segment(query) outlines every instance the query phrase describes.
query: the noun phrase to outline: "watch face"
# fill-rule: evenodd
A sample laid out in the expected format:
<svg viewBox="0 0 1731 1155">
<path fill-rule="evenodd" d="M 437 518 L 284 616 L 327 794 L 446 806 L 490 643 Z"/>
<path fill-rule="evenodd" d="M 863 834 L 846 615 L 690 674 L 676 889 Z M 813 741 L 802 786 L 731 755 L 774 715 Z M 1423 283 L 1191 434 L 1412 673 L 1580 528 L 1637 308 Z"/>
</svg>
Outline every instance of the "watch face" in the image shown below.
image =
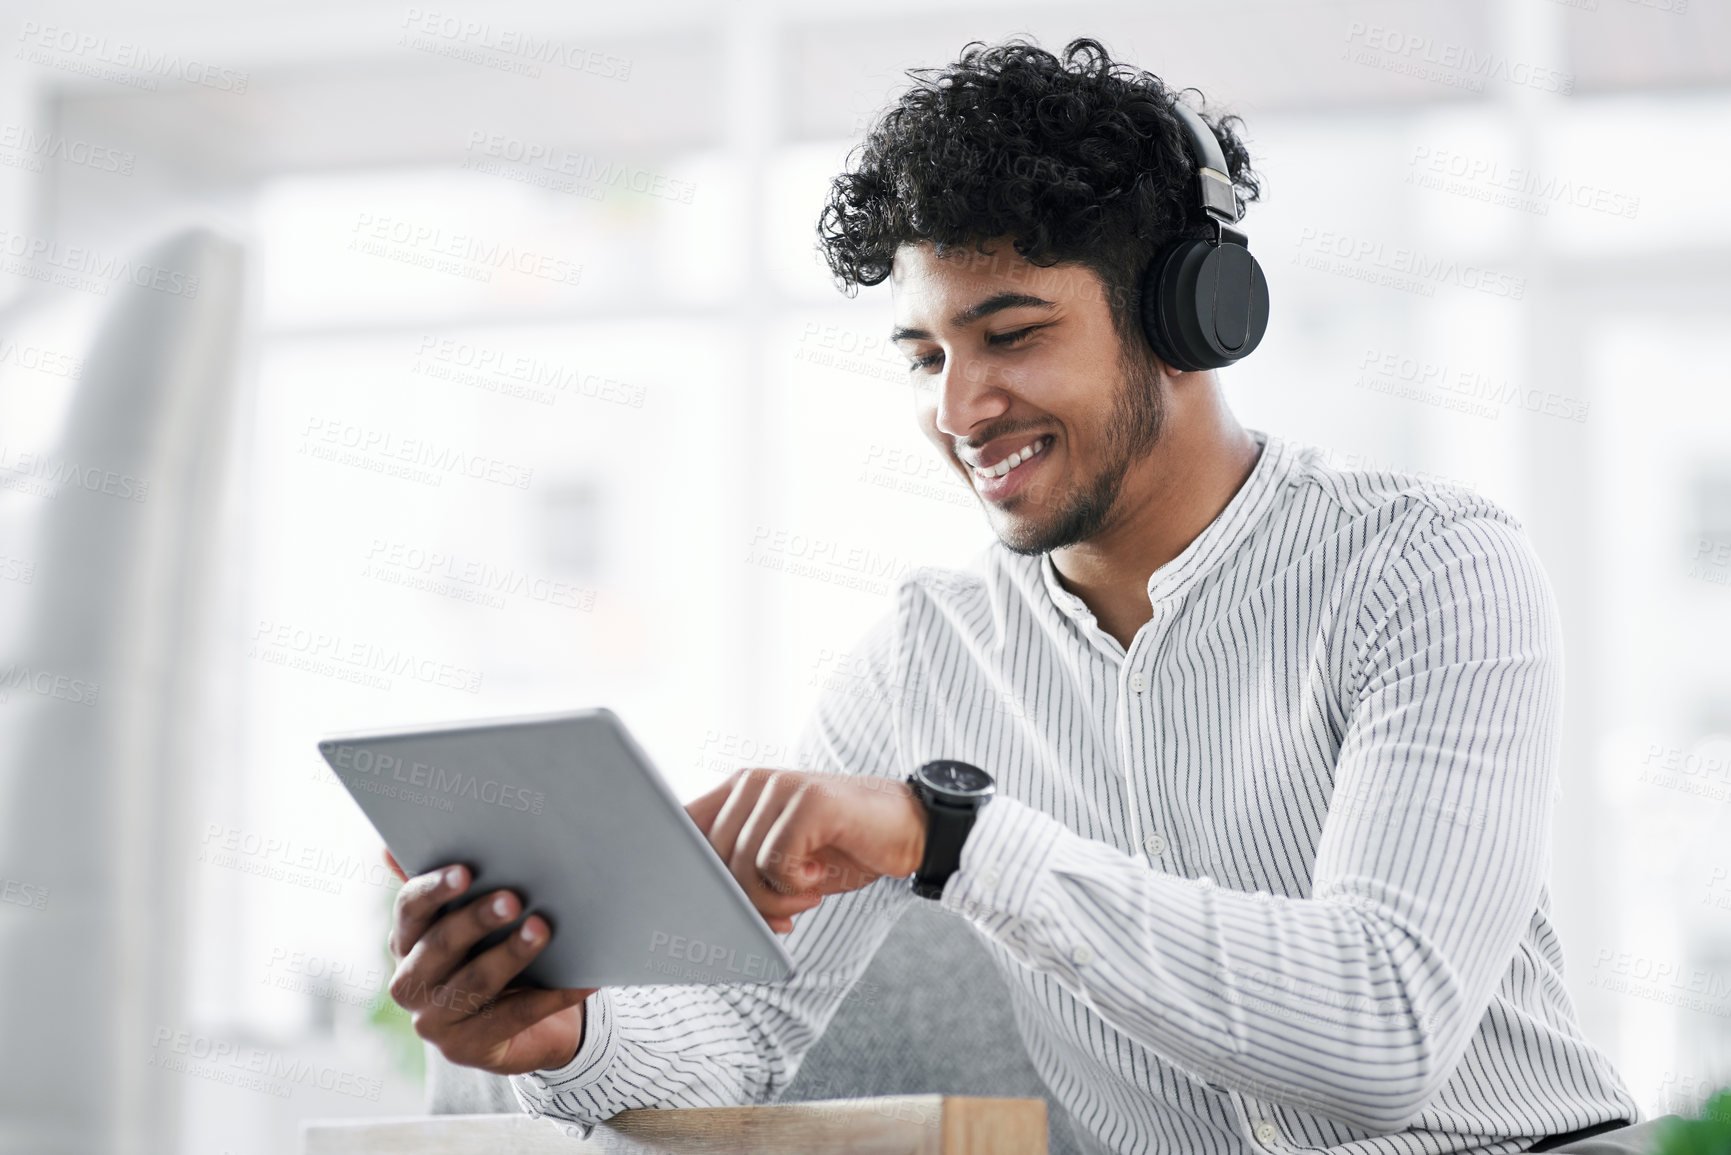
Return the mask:
<svg viewBox="0 0 1731 1155">
<path fill-rule="evenodd" d="M 950 760 L 939 760 L 924 764 L 919 771 L 920 778 L 933 789 L 951 794 L 974 795 L 989 793 L 994 789 L 994 781 L 984 770 L 965 762 Z"/>
</svg>

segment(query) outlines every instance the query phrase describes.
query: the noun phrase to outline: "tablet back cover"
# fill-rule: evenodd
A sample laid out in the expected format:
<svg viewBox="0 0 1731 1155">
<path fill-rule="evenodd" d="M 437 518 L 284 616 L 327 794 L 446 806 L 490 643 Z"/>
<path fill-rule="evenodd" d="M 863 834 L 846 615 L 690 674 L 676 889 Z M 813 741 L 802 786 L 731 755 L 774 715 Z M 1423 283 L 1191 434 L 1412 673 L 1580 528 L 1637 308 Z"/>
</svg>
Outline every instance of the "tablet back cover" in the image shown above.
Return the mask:
<svg viewBox="0 0 1731 1155">
<path fill-rule="evenodd" d="M 334 736 L 319 742 L 321 753 L 410 876 L 460 862 L 475 872 L 470 897 L 509 887 L 554 927 L 553 940 L 521 976 L 535 985 L 555 987 L 776 981 L 795 973 L 787 953 L 637 744 L 610 710 L 597 709 L 561 715 L 482 722 L 389 734 Z"/>
</svg>

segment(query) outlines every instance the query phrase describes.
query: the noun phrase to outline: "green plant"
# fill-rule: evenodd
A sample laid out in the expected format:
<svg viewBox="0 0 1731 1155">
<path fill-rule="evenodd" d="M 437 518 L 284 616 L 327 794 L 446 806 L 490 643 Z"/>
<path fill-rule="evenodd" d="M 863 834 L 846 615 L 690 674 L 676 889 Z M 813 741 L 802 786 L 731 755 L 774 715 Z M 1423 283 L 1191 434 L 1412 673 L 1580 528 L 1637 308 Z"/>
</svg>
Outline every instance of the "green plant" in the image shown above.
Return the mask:
<svg viewBox="0 0 1731 1155">
<path fill-rule="evenodd" d="M 371 1001 L 372 1006 L 367 1022 L 383 1036 L 395 1068 L 414 1083 L 424 1086 L 426 1058 L 423 1042 L 414 1030 L 410 1016 L 389 994 L 390 976 L 395 972 L 396 960 L 390 955 L 387 945 L 381 944 L 381 952 L 385 961 L 380 989 Z M 386 893 L 385 923 L 389 923 L 396 890 L 393 886 Z"/>
<path fill-rule="evenodd" d="M 1681 1118 L 1667 1121 L 1658 1131 L 1655 1155 L 1731 1155 L 1731 1086 L 1711 1096 L 1698 1119 Z"/>
</svg>

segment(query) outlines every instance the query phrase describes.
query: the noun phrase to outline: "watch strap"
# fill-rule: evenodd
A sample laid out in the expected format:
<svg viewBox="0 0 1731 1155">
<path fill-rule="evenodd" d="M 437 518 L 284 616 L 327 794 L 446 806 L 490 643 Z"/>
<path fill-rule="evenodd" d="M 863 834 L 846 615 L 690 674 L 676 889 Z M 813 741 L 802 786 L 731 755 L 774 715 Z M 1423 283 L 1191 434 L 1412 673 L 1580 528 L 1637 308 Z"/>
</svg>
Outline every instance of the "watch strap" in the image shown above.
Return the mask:
<svg viewBox="0 0 1731 1155">
<path fill-rule="evenodd" d="M 912 890 L 919 896 L 934 900 L 940 898 L 948 880 L 959 868 L 962 848 L 979 812 L 980 805 L 959 807 L 946 804 L 935 798 L 918 780 L 910 778 L 914 792 L 924 806 L 928 819 L 923 858 L 911 881 Z"/>
</svg>

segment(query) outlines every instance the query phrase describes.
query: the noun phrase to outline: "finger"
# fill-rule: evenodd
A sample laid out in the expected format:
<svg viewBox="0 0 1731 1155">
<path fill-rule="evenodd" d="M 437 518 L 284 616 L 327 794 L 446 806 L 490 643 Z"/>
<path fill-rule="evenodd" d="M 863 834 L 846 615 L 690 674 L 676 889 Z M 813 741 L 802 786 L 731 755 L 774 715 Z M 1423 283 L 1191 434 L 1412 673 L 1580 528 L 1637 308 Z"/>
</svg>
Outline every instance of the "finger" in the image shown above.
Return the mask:
<svg viewBox="0 0 1731 1155">
<path fill-rule="evenodd" d="M 713 823 L 732 792 L 737 775 L 730 775 L 728 779 L 713 789 L 686 804 L 685 809 L 699 828 L 706 836 L 710 834 Z"/>
<path fill-rule="evenodd" d="M 776 909 L 772 912 L 760 911 L 766 924 L 777 933 L 789 933 L 794 928 L 793 918 L 820 905 L 825 895 L 805 895 L 776 901 Z"/>
<path fill-rule="evenodd" d="M 739 773 L 732 781 L 729 794 L 708 832 L 709 841 L 725 864 L 732 859 L 740 832 L 757 804 L 759 796 L 771 776 L 771 771 L 747 770 Z"/>
<path fill-rule="evenodd" d="M 387 848 L 383 848 L 383 856 L 390 870 L 398 877 L 399 881 L 408 882 L 407 874 Z"/>
<path fill-rule="evenodd" d="M 876 880 L 878 873 L 862 869 L 858 863 L 836 846 L 840 834 L 839 825 L 852 820 L 856 808 L 840 805 L 826 781 L 800 774 L 795 789 L 775 814 L 760 805 L 753 819 L 769 821 L 760 838 L 755 827 L 749 834 L 758 844 L 754 865 L 767 888 L 782 896 L 820 895 L 857 889 Z"/>
<path fill-rule="evenodd" d="M 545 948 L 551 937 L 548 925 L 542 917 L 532 914 L 507 938 L 464 964 L 441 983 L 431 999 L 420 1007 L 414 1020 L 415 1030 L 430 1041 L 438 1038 L 448 1025 L 482 1014 L 512 979 L 518 974 Z M 495 909 L 491 916 L 499 917 Z"/>
<path fill-rule="evenodd" d="M 799 908 L 786 913 L 773 916 L 765 916 L 765 922 L 773 932 L 780 934 L 790 934 L 794 928 L 793 916 L 820 905 L 823 896 L 810 896 L 802 900 L 805 904 Z"/>
<path fill-rule="evenodd" d="M 547 1065 L 539 1055 L 497 1054 L 503 1047 L 513 1051 L 519 1042 L 517 1038 L 548 1018 L 584 1001 L 597 988 L 548 990 L 525 988 L 505 993 L 487 1013 L 453 1024 L 446 1029 L 439 1044 L 440 1051 L 454 1062 L 472 1064 L 502 1057 L 506 1066 L 520 1066 L 524 1070 L 533 1070 Z M 523 1066 L 525 1059 L 533 1065 Z"/>
<path fill-rule="evenodd" d="M 442 906 L 466 893 L 471 881 L 471 874 L 465 866 L 455 865 L 407 879 L 395 897 L 393 907 L 392 931 L 388 944 L 393 958 L 400 959 L 406 956 L 430 926 Z"/>
<path fill-rule="evenodd" d="M 771 888 L 784 895 L 831 894 L 855 890 L 874 882 L 881 874 L 862 865 L 837 845 L 844 832 L 839 824 L 852 819 L 857 811 L 831 804 L 827 796 L 808 782 L 794 801 L 784 809 L 764 837 L 757 858 L 756 866 Z"/>
<path fill-rule="evenodd" d="M 797 787 L 790 777 L 783 775 L 771 775 L 763 781 L 748 812 L 742 805 L 739 809 L 743 815 L 727 860 L 730 869 L 743 887 L 753 896 L 766 888 L 766 881 L 757 870 L 756 859 L 763 838 L 797 791 Z"/>
<path fill-rule="evenodd" d="M 878 874 L 862 869 L 854 859 L 831 848 L 834 824 L 847 818 L 825 782 L 799 772 L 777 774 L 765 788 L 740 836 L 728 867 L 771 928 L 785 933 L 792 929 L 791 917 L 818 906 L 825 895 L 857 889 L 878 878 Z M 783 846 L 793 846 L 792 852 L 767 845 L 767 841 L 779 827 Z"/>
<path fill-rule="evenodd" d="M 822 825 L 825 812 L 835 808 L 825 806 L 813 790 L 801 790 L 776 817 L 760 839 L 755 866 L 770 888 L 784 895 L 806 894 L 820 886 L 826 873 L 837 874 L 840 868 L 815 856 L 831 841 Z"/>
<path fill-rule="evenodd" d="M 389 986 L 393 999 L 411 1012 L 432 1005 L 437 992 L 464 963 L 468 950 L 489 933 L 514 921 L 521 912 L 521 902 L 510 891 L 498 891 L 468 904 L 433 923 L 401 960 Z"/>
<path fill-rule="evenodd" d="M 756 804 L 742 826 L 728 862 L 729 868 L 760 910 L 767 914 L 785 914 L 773 899 L 787 897 L 786 893 L 759 869 L 759 853 L 764 839 L 786 809 L 801 804 L 802 789 L 798 775 L 773 774 L 759 793 Z"/>
</svg>

